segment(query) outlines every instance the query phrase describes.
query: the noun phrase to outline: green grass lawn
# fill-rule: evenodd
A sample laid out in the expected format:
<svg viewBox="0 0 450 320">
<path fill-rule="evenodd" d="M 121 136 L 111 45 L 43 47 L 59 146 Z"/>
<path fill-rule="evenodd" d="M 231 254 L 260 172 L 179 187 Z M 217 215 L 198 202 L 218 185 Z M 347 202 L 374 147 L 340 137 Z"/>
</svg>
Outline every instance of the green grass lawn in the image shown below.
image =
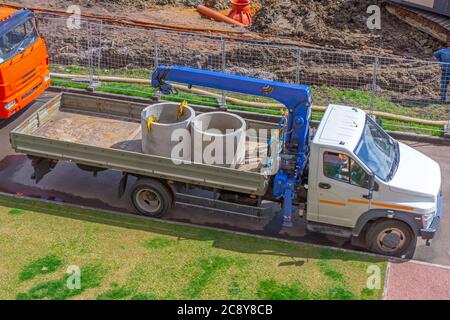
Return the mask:
<svg viewBox="0 0 450 320">
<path fill-rule="evenodd" d="M 147 220 L 137 217 L 119 215 L 29 200 L 0 196 L 0 299 L 380 299 L 383 291 L 367 289 L 368 266 L 377 265 L 384 276 L 386 262 L 374 257 L 244 236 L 192 227 Z M 81 288 L 70 290 L 66 285 L 68 278 L 66 271 L 69 266 L 78 266 L 81 271 Z"/>
<path fill-rule="evenodd" d="M 415 104 L 407 105 L 396 102 L 386 93 L 380 93 L 375 96 L 373 103 L 375 111 L 378 111 L 424 119 L 437 120 L 447 120 L 447 106 L 443 104 L 438 104 L 426 103 L 419 105 Z M 365 110 L 369 110 L 371 106 L 372 100 L 371 92 L 367 91 L 352 89 L 346 89 L 326 87 L 312 87 L 313 100 L 316 105 L 341 104 L 347 104 L 359 107 Z"/>
</svg>

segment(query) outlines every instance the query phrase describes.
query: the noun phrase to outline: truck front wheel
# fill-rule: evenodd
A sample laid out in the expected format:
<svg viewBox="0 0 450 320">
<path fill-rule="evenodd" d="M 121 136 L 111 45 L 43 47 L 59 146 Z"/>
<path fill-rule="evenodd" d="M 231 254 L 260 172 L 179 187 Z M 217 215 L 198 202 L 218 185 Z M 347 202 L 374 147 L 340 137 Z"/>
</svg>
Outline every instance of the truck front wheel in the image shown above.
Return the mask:
<svg viewBox="0 0 450 320">
<path fill-rule="evenodd" d="M 399 257 L 410 258 L 413 254 L 415 249 L 416 239 L 413 232 L 409 226 L 403 222 L 396 220 L 382 220 L 374 223 L 369 230 L 366 237 L 366 242 L 367 246 L 372 252 L 384 255 Z"/>
<path fill-rule="evenodd" d="M 143 215 L 151 217 L 160 217 L 168 211 L 172 207 L 173 197 L 168 187 L 159 181 L 154 179 L 139 179 L 133 186 L 131 192 L 131 202 L 136 210 Z"/>
</svg>

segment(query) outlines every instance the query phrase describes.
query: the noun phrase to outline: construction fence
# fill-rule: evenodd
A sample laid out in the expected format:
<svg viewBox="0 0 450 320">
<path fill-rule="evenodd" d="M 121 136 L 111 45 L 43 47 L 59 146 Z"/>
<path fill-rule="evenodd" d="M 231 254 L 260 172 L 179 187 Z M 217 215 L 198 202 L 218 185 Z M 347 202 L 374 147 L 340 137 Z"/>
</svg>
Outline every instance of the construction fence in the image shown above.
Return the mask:
<svg viewBox="0 0 450 320">
<path fill-rule="evenodd" d="M 438 62 L 359 54 L 354 52 L 311 49 L 294 46 L 275 45 L 268 43 L 231 40 L 218 37 L 159 30 L 151 30 L 138 27 L 105 24 L 97 20 L 82 20 L 79 28 L 69 28 L 66 17 L 52 16 L 40 16 L 39 21 L 40 30 L 47 43 L 52 65 L 52 72 L 56 74 L 74 75 L 73 79 L 69 77 L 54 78 L 54 84 L 76 87 L 96 86 L 96 90 L 151 98 L 155 93 L 149 84 L 136 83 L 128 84 L 117 81 L 98 81 L 98 76 L 131 79 L 150 79 L 154 68 L 160 65 L 178 65 L 242 75 L 311 86 L 315 106 L 324 106 L 333 103 L 350 105 L 375 112 L 385 112 L 432 120 L 440 120 L 440 126 L 386 120 L 388 126 L 438 134 L 444 131 L 444 121 L 450 121 L 449 106 L 443 99 L 444 91 L 442 77 L 443 64 Z M 222 100 L 180 92 L 179 99 L 188 99 L 194 103 L 226 106 L 226 93 L 222 93 Z M 85 76 L 83 80 L 74 76 L 80 74 Z"/>
</svg>

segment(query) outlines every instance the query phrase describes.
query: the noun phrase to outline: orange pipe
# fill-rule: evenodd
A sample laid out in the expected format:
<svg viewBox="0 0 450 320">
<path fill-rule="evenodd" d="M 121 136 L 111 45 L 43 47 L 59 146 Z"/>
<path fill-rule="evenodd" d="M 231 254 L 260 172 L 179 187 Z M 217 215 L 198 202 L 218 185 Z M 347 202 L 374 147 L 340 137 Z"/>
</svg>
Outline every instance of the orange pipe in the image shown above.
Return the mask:
<svg viewBox="0 0 450 320">
<path fill-rule="evenodd" d="M 220 13 L 214 10 L 202 5 L 197 6 L 197 11 L 201 14 L 205 16 L 213 19 L 220 22 L 226 22 L 226 23 L 240 26 L 245 27 L 245 25 L 239 22 Z"/>
</svg>

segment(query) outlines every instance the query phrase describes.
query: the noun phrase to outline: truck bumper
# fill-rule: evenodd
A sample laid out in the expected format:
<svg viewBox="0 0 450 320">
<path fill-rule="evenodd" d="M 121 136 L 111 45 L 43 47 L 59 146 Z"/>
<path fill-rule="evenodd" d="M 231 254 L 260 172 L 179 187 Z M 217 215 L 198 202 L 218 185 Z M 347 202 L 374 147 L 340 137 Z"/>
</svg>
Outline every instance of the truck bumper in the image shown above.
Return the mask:
<svg viewBox="0 0 450 320">
<path fill-rule="evenodd" d="M 45 80 L 49 75 L 49 71 L 47 70 L 41 75 L 30 85 L 18 92 L 13 96 L 4 101 L 0 101 L 0 120 L 4 120 L 9 118 L 16 113 L 27 106 L 33 101 L 50 86 L 50 80 Z M 12 101 L 16 101 L 16 105 L 9 110 L 4 108 L 5 105 Z"/>
<path fill-rule="evenodd" d="M 432 240 L 435 236 L 439 228 L 442 212 L 442 192 L 440 192 L 438 199 L 437 210 L 436 215 L 432 221 L 429 227 L 420 230 L 420 235 L 426 242 L 427 246 L 429 246 L 430 245 Z"/>
</svg>

